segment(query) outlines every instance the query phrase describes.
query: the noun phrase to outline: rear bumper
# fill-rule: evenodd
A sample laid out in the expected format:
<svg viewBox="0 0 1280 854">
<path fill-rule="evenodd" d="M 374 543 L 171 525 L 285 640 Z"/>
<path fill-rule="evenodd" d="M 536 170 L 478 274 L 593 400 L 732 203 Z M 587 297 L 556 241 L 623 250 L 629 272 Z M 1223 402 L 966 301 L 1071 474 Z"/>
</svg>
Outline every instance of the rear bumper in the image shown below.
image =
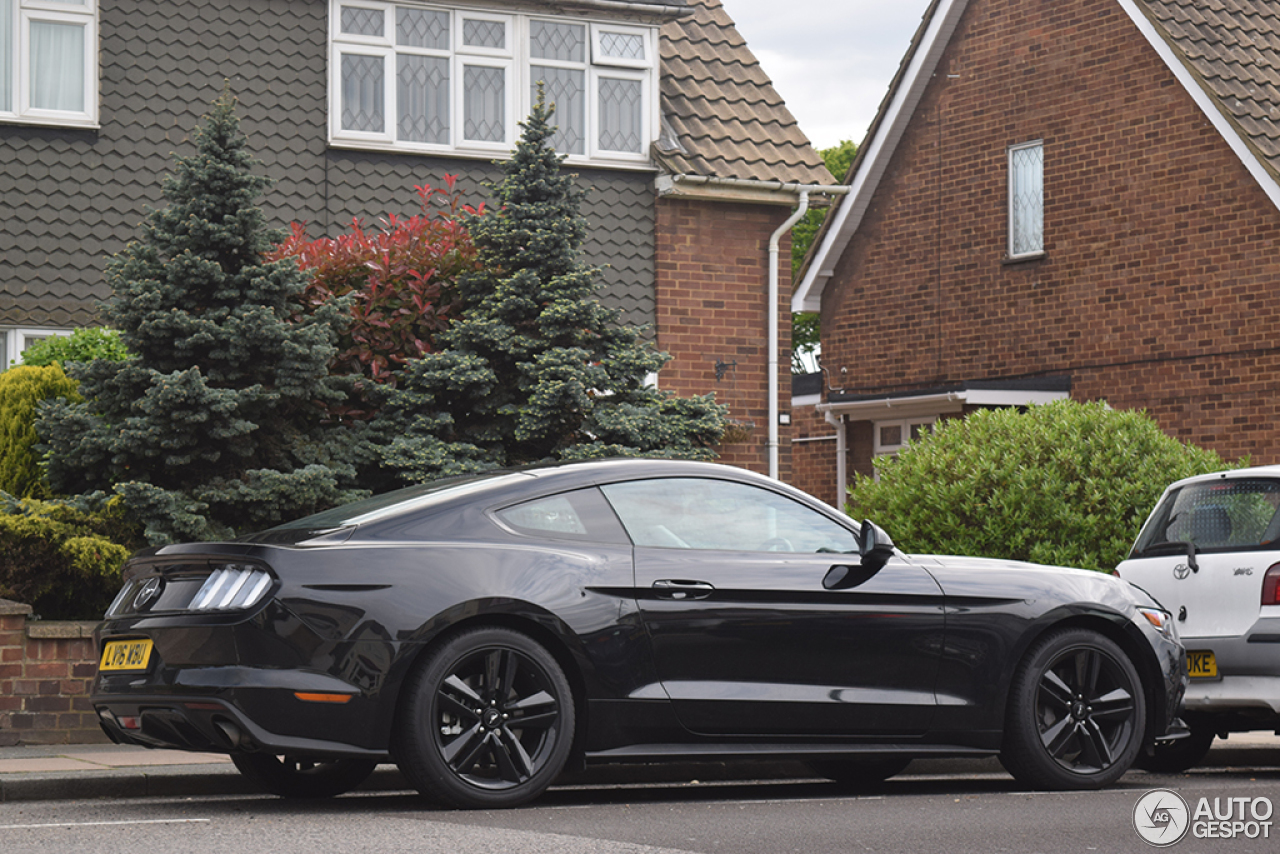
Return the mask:
<svg viewBox="0 0 1280 854">
<path fill-rule="evenodd" d="M 1184 708 L 1189 714 L 1220 714 L 1238 712 L 1253 716 L 1274 717 L 1280 721 L 1280 619 L 1259 620 L 1245 637 L 1183 638 L 1183 644 L 1188 651 L 1208 651 L 1213 652 L 1219 675 L 1217 679 L 1192 679 L 1188 687 L 1184 699 Z"/>
<path fill-rule="evenodd" d="M 134 696 L 127 699 L 111 698 L 95 695 L 92 702 L 104 733 L 116 743 L 205 752 L 260 752 L 317 757 L 361 757 L 384 759 L 387 751 L 319 738 L 285 735 L 269 730 L 230 703 L 206 697 Z M 340 728 L 329 732 L 343 732 Z"/>
</svg>

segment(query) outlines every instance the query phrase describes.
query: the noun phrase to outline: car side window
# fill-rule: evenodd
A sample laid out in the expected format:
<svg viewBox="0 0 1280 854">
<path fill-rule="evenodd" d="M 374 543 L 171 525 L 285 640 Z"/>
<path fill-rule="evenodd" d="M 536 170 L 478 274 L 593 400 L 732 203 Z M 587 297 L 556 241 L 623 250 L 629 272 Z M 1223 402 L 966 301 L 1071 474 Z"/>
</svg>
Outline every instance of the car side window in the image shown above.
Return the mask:
<svg viewBox="0 0 1280 854">
<path fill-rule="evenodd" d="M 497 510 L 494 515 L 506 528 L 525 535 L 562 539 L 626 545 L 630 542 L 609 505 L 594 487 L 571 492 L 542 497 Z"/>
<path fill-rule="evenodd" d="M 840 552 L 857 551 L 855 533 L 816 511 L 788 497 L 755 486 L 706 478 L 665 478 L 609 484 L 601 487 L 636 546 L 706 550 L 800 552 L 836 551 Z"/>
</svg>

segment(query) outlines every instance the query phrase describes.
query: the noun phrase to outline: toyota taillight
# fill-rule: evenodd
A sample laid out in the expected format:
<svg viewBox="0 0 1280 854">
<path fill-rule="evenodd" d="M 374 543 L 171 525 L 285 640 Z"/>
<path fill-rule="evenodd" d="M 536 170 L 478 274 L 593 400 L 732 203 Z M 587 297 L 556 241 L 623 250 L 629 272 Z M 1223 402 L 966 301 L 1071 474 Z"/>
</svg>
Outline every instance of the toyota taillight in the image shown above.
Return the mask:
<svg viewBox="0 0 1280 854">
<path fill-rule="evenodd" d="M 1261 605 L 1275 605 L 1280 604 L 1280 562 L 1271 566 L 1264 575 L 1261 596 Z"/>
</svg>

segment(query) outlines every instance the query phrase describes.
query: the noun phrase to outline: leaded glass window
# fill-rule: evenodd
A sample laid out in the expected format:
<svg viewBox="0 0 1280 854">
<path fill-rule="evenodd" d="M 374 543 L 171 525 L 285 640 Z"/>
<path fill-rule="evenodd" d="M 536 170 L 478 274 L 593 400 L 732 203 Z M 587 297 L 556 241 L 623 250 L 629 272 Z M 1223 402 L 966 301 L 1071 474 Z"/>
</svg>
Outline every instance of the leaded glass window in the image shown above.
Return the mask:
<svg viewBox="0 0 1280 854">
<path fill-rule="evenodd" d="M 514 13 L 503 7 L 455 9 L 447 6 L 361 0 L 331 0 L 331 140 L 339 145 L 496 155 L 514 145 L 519 116 L 528 115 L 540 86 L 554 109 L 552 120 L 557 130 L 552 142 L 557 151 L 578 159 L 638 163 L 647 162 L 656 93 L 656 27 L 610 25 L 566 15 Z M 27 0 L 0 0 L 1 4 Z"/>
<path fill-rule="evenodd" d="M 1009 255 L 1014 258 L 1041 254 L 1044 250 L 1043 219 L 1044 190 L 1043 175 L 1043 143 L 1039 141 L 1010 147 L 1008 154 Z"/>
<path fill-rule="evenodd" d="M 447 51 L 450 46 L 450 17 L 449 12 L 402 6 L 397 8 L 397 45 Z"/>
<path fill-rule="evenodd" d="M 586 25 L 574 24 L 536 19 L 530 22 L 530 55 L 536 59 L 553 60 L 577 63 L 585 62 L 586 54 Z"/>
<path fill-rule="evenodd" d="M 502 142 L 506 137 L 505 115 L 506 95 L 506 77 L 504 69 L 484 66 L 464 66 L 464 139 L 488 142 Z"/>
<path fill-rule="evenodd" d="M 398 72 L 399 138 L 410 141 L 446 145 L 450 140 L 449 107 L 449 60 L 441 57 L 410 55 L 400 55 Z"/>
<path fill-rule="evenodd" d="M 571 154 L 583 154 L 585 150 L 586 135 L 585 130 L 585 90 L 586 72 L 581 70 L 543 66 L 532 66 L 532 75 L 534 79 L 534 91 L 531 97 L 536 97 L 537 83 L 543 83 L 545 99 L 556 108 L 551 119 L 557 130 L 551 141 L 556 151 Z"/>
<path fill-rule="evenodd" d="M 384 96 L 384 64 L 381 57 L 355 54 L 345 54 L 342 59 L 342 128 L 356 132 L 379 133 L 383 130 L 385 113 Z"/>
<path fill-rule="evenodd" d="M 640 150 L 643 140 L 642 83 L 639 79 L 602 77 L 599 83 L 599 148 L 610 151 L 634 152 Z"/>
<path fill-rule="evenodd" d="M 343 6 L 341 10 L 341 21 L 342 33 L 351 35 L 380 37 L 384 34 L 384 11 L 380 9 L 373 9 L 356 6 Z"/>
</svg>

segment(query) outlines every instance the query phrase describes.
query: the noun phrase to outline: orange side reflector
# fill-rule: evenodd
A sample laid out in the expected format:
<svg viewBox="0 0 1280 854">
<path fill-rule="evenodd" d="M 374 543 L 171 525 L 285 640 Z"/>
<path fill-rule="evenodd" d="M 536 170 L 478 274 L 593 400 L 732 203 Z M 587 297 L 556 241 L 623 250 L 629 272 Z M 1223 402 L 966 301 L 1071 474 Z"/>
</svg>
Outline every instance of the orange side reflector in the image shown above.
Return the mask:
<svg viewBox="0 0 1280 854">
<path fill-rule="evenodd" d="M 347 694 L 313 693 L 305 692 L 295 692 L 295 697 L 300 700 L 308 702 L 331 703 L 343 704 L 349 702 L 353 695 Z"/>
</svg>

